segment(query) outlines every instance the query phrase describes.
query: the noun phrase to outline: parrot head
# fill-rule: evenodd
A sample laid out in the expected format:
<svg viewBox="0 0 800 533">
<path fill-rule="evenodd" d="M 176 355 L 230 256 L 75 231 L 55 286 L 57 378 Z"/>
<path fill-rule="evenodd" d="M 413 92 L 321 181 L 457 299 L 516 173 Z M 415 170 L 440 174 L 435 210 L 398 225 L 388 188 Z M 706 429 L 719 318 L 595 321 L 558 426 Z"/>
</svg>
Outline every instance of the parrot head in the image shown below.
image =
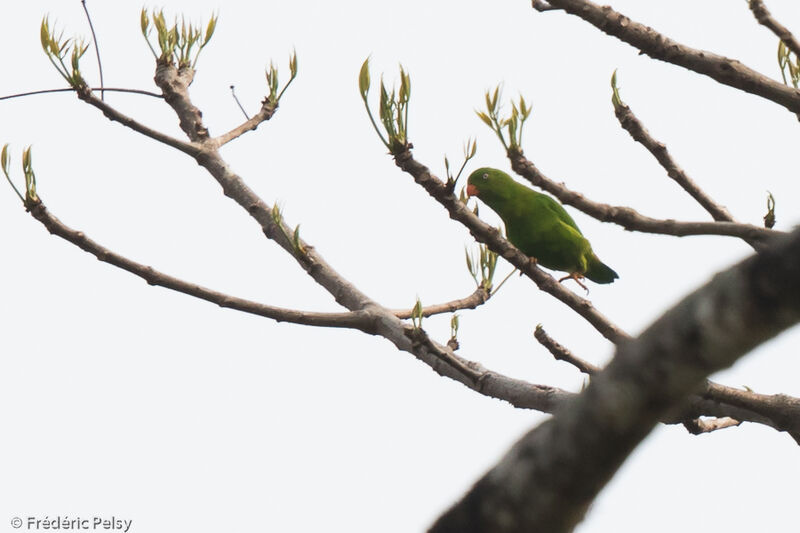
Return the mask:
<svg viewBox="0 0 800 533">
<path fill-rule="evenodd" d="M 514 180 L 509 175 L 502 171 L 488 167 L 484 167 L 476 170 L 469 175 L 466 191 L 468 196 L 477 196 L 490 205 L 496 200 L 508 199 L 513 190 Z"/>
</svg>

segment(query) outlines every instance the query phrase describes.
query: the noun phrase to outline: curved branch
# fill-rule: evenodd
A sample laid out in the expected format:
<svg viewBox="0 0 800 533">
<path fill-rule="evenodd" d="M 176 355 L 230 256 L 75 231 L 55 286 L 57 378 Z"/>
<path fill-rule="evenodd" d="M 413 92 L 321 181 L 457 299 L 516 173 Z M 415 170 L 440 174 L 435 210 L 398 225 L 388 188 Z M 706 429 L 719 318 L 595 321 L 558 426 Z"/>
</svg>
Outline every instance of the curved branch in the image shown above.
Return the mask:
<svg viewBox="0 0 800 533">
<path fill-rule="evenodd" d="M 32 216 L 46 227 L 50 233 L 60 237 L 93 255 L 100 261 L 108 263 L 144 279 L 149 285 L 160 286 L 217 304 L 221 307 L 233 309 L 283 322 L 322 327 L 350 328 L 364 330 L 370 326 L 364 315 L 355 312 L 337 313 L 322 313 L 302 311 L 271 306 L 232 296 L 197 285 L 163 273 L 113 252 L 94 241 L 81 232 L 68 227 L 48 211 L 43 203 L 39 203 L 30 210 Z"/>
<path fill-rule="evenodd" d="M 508 155 L 513 169 L 534 185 L 554 195 L 564 204 L 572 206 L 603 222 L 612 222 L 621 226 L 628 230 L 676 236 L 703 235 L 717 235 L 737 237 L 749 243 L 755 243 L 758 247 L 785 233 L 753 225 L 734 222 L 683 222 L 670 219 L 656 219 L 642 215 L 632 208 L 598 203 L 591 200 L 546 177 L 532 162 L 525 158 L 521 151 L 510 151 Z"/>
<path fill-rule="evenodd" d="M 567 408 L 558 410 L 553 417 L 524 436 L 500 462 L 474 486 L 472 490 L 433 525 L 432 532 L 478 531 L 509 532 L 526 531 L 569 532 L 580 522 L 592 501 L 638 444 L 645 438 L 661 418 L 677 407 L 702 384 L 710 373 L 727 367 L 752 349 L 800 321 L 800 229 L 788 237 L 716 276 L 707 284 L 688 296 L 666 313 L 637 338 L 620 346 L 614 359 Z M 799 418 L 791 429 L 796 434 L 800 427 Z"/>
<path fill-rule="evenodd" d="M 97 61 L 100 81 L 101 100 L 104 100 L 104 79 L 102 63 L 100 56 L 100 51 L 92 19 L 89 12 L 86 4 L 86 0 L 81 0 L 82 6 L 89 25 L 96 54 Z"/>
<path fill-rule="evenodd" d="M 721 83 L 774 102 L 795 113 L 800 113 L 800 91 L 773 80 L 735 60 L 709 52 L 692 48 L 670 39 L 652 28 L 636 22 L 607 6 L 600 6 L 587 0 L 547 0 L 551 6 L 559 8 L 588 22 L 603 32 L 631 45 L 652 58 L 674 64 L 711 78 Z"/>
<path fill-rule="evenodd" d="M 595 365 L 576 356 L 568 349 L 550 337 L 540 324 L 536 326 L 534 334 L 535 339 L 552 354 L 555 359 L 569 363 L 583 373 L 592 376 L 602 371 L 601 367 Z"/>
<path fill-rule="evenodd" d="M 66 88 L 49 89 L 32 91 L 10 95 L 0 97 L 0 100 L 4 100 L 30 96 L 34 95 L 55 93 L 68 92 L 75 92 L 80 90 L 72 87 Z M 138 94 L 159 98 L 163 98 L 163 95 L 144 90 L 121 88 L 102 88 L 103 91 L 108 92 L 114 92 Z M 95 91 L 101 90 L 101 88 L 93 88 L 89 90 Z"/>
<path fill-rule="evenodd" d="M 758 22 L 769 29 L 798 57 L 800 57 L 800 43 L 789 30 L 774 18 L 766 7 L 762 0 L 749 0 L 749 7 L 753 13 Z"/>
</svg>

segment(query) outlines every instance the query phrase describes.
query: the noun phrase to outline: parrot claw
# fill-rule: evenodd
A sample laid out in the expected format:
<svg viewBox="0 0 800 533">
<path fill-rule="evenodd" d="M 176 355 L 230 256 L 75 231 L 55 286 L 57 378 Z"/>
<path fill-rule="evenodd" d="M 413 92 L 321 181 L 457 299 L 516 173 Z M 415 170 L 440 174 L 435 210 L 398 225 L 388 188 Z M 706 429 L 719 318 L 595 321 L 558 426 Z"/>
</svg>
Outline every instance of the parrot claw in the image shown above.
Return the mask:
<svg viewBox="0 0 800 533">
<path fill-rule="evenodd" d="M 579 280 L 584 279 L 584 277 L 578 273 L 572 273 L 559 279 L 558 282 L 560 283 L 566 280 L 570 279 L 574 280 L 577 284 L 585 290 L 587 295 L 588 295 L 590 291 L 586 285 Z"/>
</svg>

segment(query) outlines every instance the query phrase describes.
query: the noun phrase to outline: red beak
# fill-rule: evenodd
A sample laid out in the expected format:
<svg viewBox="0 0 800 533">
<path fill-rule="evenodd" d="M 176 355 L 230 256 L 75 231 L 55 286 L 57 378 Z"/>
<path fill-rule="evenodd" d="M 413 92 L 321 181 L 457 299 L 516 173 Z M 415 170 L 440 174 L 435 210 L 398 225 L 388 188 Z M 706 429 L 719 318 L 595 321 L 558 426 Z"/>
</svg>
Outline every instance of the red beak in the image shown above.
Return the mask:
<svg viewBox="0 0 800 533">
<path fill-rule="evenodd" d="M 479 194 L 479 189 L 475 186 L 471 184 L 468 184 L 466 190 L 468 196 L 478 196 Z"/>
</svg>

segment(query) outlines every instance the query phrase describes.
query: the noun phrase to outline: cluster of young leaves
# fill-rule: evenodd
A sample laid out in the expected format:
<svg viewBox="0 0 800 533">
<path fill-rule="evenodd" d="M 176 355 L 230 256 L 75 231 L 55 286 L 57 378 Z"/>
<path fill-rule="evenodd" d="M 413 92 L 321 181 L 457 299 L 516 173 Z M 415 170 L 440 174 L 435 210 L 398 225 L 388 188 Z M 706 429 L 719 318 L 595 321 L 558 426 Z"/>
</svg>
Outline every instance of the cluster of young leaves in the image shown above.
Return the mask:
<svg viewBox="0 0 800 533">
<path fill-rule="evenodd" d="M 773 228 L 776 222 L 775 209 L 775 201 L 774 197 L 771 192 L 768 191 L 767 202 L 767 212 L 763 218 L 765 227 L 770 229 Z"/>
<path fill-rule="evenodd" d="M 419 297 L 417 297 L 414 307 L 412 309 L 411 316 L 412 326 L 415 331 L 422 329 L 422 323 L 424 315 L 423 311 L 423 307 L 421 301 Z"/>
<path fill-rule="evenodd" d="M 200 25 L 187 24 L 182 16 L 179 27 L 177 17 L 171 27 L 167 22 L 163 10 L 154 11 L 150 15 L 143 7 L 140 18 L 141 31 L 154 57 L 161 63 L 175 64 L 180 68 L 195 68 L 198 59 L 201 51 L 210 41 L 215 30 L 218 18 L 216 15 L 211 15 L 204 34 Z M 150 40 L 151 22 L 156 31 L 157 41 L 162 54 L 156 52 Z"/>
<path fill-rule="evenodd" d="M 265 74 L 269 90 L 268 102 L 273 105 L 277 105 L 283 94 L 288 87 L 297 76 L 297 55 L 294 51 L 289 61 L 290 78 L 279 92 L 278 70 L 271 61 L 269 68 L 265 70 Z"/>
<path fill-rule="evenodd" d="M 40 202 L 36 189 L 36 180 L 32 165 L 32 154 L 30 146 L 23 150 L 22 161 L 22 167 L 25 180 L 25 186 L 26 192 L 24 197 L 14 184 L 10 176 L 10 168 L 9 170 L 10 158 L 8 151 L 9 144 L 5 144 L 0 152 L 0 166 L 8 182 L 28 210 Z"/>
<path fill-rule="evenodd" d="M 359 90 L 370 120 L 376 132 L 383 143 L 392 154 L 397 153 L 408 145 L 408 110 L 411 86 L 410 77 L 400 65 L 400 86 L 397 91 L 393 88 L 390 93 L 386 87 L 382 77 L 380 85 L 379 118 L 387 136 L 382 134 L 369 106 L 368 95 L 371 83 L 369 69 L 369 58 L 367 58 L 362 65 L 359 75 Z"/>
<path fill-rule="evenodd" d="M 465 251 L 466 263 L 469 272 L 478 287 L 488 291 L 492 289 L 493 280 L 497 264 L 498 254 L 489 249 L 486 245 L 480 244 L 478 248 L 478 252 L 477 256 L 467 248 Z M 480 273 L 481 281 L 477 280 Z"/>
<path fill-rule="evenodd" d="M 79 63 L 81 58 L 88 49 L 88 45 L 81 39 L 63 37 L 63 31 L 57 35 L 55 29 L 51 29 L 48 17 L 45 17 L 42 21 L 40 32 L 41 45 L 48 58 L 59 73 L 72 88 L 84 87 L 86 84 L 80 72 Z M 68 56 L 70 56 L 69 67 L 65 61 Z"/>
<path fill-rule="evenodd" d="M 800 87 L 800 58 L 794 55 L 789 48 L 785 45 L 783 41 L 779 41 L 778 50 L 778 62 L 784 82 L 787 86 L 790 80 L 795 89 Z"/>
<path fill-rule="evenodd" d="M 519 151 L 522 143 L 522 132 L 524 124 L 533 109 L 525 103 L 524 97 L 520 96 L 518 103 L 511 101 L 512 109 L 510 116 L 506 117 L 501 117 L 499 104 L 500 90 L 500 85 L 493 92 L 487 91 L 485 95 L 486 112 L 475 111 L 479 118 L 496 133 L 507 152 L 512 151 Z M 506 132 L 508 136 L 508 142 L 506 138 Z"/>
<path fill-rule="evenodd" d="M 617 70 L 615 69 L 613 73 L 611 78 L 612 98 L 612 103 L 615 110 L 624 105 L 622 101 L 619 93 L 619 89 L 617 83 Z"/>
<path fill-rule="evenodd" d="M 462 173 L 467 163 L 476 155 L 477 147 L 477 142 L 475 138 L 471 141 L 467 141 L 464 146 L 464 160 L 455 177 L 451 173 L 449 161 L 446 155 L 444 161 L 447 179 L 446 184 L 448 190 L 451 194 L 455 189 L 456 184 Z"/>
<path fill-rule="evenodd" d="M 290 235 L 284 224 L 282 209 L 278 203 L 276 202 L 271 210 L 271 213 L 273 221 L 281 231 L 287 240 L 292 243 L 295 253 L 299 255 L 304 255 L 307 251 L 300 241 L 300 225 L 298 224 Z"/>
</svg>

